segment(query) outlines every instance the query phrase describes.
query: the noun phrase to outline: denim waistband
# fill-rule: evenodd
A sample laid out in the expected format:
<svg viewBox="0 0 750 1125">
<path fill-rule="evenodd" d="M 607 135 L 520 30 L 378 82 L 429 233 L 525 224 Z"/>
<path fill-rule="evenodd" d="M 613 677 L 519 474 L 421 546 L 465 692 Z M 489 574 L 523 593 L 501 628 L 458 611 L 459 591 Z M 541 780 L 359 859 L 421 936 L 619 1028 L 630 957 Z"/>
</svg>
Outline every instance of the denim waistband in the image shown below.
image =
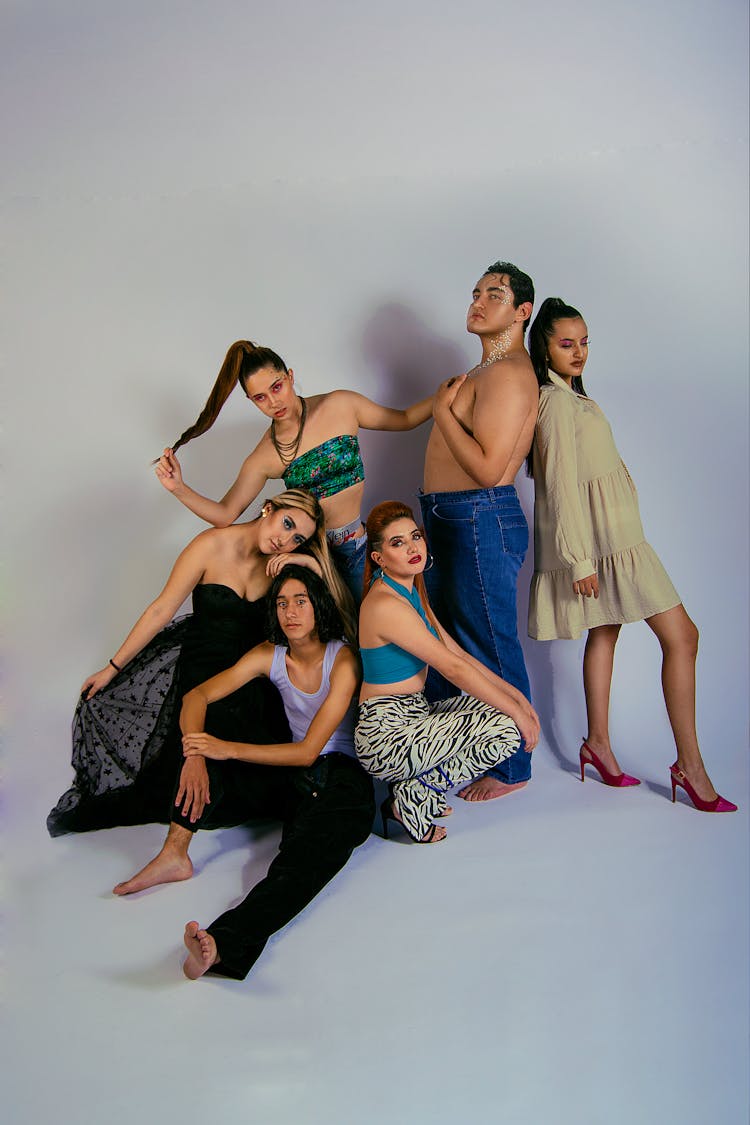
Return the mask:
<svg viewBox="0 0 750 1125">
<path fill-rule="evenodd" d="M 517 491 L 514 485 L 496 486 L 497 487 L 440 492 L 434 492 L 426 493 L 420 489 L 419 496 L 430 502 L 443 504 L 454 503 L 474 503 L 478 505 L 509 499 L 518 499 Z"/>
<path fill-rule="evenodd" d="M 338 528 L 332 528 L 326 529 L 326 538 L 330 546 L 338 546 L 351 539 L 356 537 L 358 531 L 362 524 L 361 516 L 358 516 L 348 524 Z"/>
</svg>

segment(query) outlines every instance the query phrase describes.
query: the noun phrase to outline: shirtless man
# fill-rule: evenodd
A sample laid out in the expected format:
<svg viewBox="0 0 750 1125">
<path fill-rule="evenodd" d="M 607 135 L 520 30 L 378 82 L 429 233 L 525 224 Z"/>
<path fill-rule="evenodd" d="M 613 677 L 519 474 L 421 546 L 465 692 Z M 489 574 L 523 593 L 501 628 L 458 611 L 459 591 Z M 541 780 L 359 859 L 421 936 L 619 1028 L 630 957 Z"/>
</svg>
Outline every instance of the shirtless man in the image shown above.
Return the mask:
<svg viewBox="0 0 750 1125">
<path fill-rule="evenodd" d="M 434 423 L 426 451 L 424 493 L 419 495 L 427 539 L 436 566 L 424 575 L 435 612 L 466 650 L 530 698 L 529 683 L 517 631 L 516 587 L 518 574 L 528 547 L 528 527 L 513 482 L 531 446 L 538 409 L 538 385 L 523 339 L 534 301 L 533 281 L 510 262 L 495 262 L 475 285 L 467 316 L 467 331 L 478 336 L 482 345 L 482 360 L 470 371 L 441 383 L 434 401 Z M 522 745 L 518 751 L 458 794 L 468 800 L 490 800 L 525 786 L 531 775 L 531 758 Z"/>
</svg>

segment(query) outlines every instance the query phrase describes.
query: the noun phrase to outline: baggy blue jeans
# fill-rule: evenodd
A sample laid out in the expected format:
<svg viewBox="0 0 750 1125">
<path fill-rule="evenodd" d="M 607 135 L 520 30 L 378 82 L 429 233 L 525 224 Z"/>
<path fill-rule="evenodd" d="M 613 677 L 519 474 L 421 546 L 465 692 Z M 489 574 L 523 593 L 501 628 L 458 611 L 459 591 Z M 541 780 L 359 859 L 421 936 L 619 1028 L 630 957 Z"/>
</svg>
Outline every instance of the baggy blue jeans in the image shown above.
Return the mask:
<svg viewBox="0 0 750 1125">
<path fill-rule="evenodd" d="M 528 525 L 515 488 L 511 485 L 485 489 L 419 494 L 428 547 L 434 558 L 434 566 L 424 573 L 428 594 L 437 616 L 466 651 L 514 686 L 530 700 L 530 687 L 517 629 L 517 578 L 528 548 L 529 536 Z M 522 743 L 518 751 L 487 772 L 509 784 L 530 779 L 532 755 L 526 752 Z"/>
</svg>

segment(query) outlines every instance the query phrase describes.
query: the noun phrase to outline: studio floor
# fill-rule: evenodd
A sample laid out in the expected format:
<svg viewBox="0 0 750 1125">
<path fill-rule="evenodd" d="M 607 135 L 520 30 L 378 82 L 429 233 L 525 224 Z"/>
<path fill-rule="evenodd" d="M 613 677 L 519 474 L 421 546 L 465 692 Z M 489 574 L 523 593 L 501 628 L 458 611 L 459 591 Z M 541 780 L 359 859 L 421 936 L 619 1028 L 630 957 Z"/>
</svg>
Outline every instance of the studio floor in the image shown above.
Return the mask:
<svg viewBox="0 0 750 1125">
<path fill-rule="evenodd" d="M 525 791 L 481 807 L 455 800 L 447 842 L 428 848 L 372 835 L 335 880 L 302 915 L 273 939 L 245 983 L 210 978 L 190 983 L 181 975 L 183 924 L 194 918 L 206 924 L 262 875 L 276 847 L 279 828 L 269 824 L 205 834 L 194 842 L 195 879 L 118 900 L 110 888 L 155 853 L 164 833 L 160 825 L 113 829 L 76 837 L 47 838 L 43 818 L 57 794 L 27 760 L 8 784 L 7 816 L 4 1095 L 9 1124 L 101 1125 L 252 1121 L 258 1125 L 502 1123 L 524 1125 L 745 1125 L 748 1112 L 748 838 L 746 761 L 739 755 L 716 772 L 722 790 L 742 803 L 738 814 L 710 816 L 670 802 L 666 769 L 657 771 L 645 753 L 627 763 L 645 779 L 637 790 L 610 790 L 591 778 L 582 787 L 574 768 L 542 745 L 535 754 L 535 779 Z"/>
</svg>

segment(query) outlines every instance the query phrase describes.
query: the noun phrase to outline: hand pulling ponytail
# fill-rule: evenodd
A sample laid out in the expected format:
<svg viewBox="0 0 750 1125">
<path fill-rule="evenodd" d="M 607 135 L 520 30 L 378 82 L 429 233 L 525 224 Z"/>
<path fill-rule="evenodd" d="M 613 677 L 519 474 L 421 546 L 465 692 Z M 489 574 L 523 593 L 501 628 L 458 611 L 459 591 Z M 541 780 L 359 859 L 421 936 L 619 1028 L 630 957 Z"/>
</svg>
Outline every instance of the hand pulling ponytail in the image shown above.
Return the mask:
<svg viewBox="0 0 750 1125">
<path fill-rule="evenodd" d="M 239 382 L 245 358 L 256 350 L 256 345 L 251 341 L 236 341 L 229 348 L 212 390 L 204 407 L 195 423 L 183 432 L 171 448 L 175 451 L 192 439 L 201 435 L 210 429 L 235 386 Z"/>
</svg>

